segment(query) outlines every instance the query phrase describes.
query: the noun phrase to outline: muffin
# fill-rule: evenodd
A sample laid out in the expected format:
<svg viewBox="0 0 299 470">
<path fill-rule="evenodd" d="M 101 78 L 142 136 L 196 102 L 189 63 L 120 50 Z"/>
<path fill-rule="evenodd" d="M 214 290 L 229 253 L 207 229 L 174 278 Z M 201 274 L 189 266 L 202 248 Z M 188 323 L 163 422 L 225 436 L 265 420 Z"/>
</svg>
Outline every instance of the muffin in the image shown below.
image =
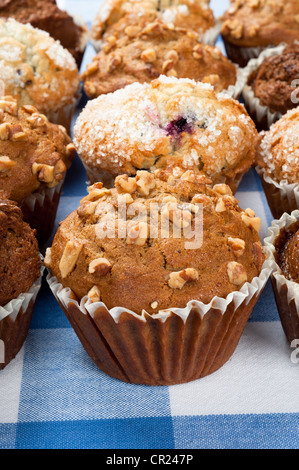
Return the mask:
<svg viewBox="0 0 299 470">
<path fill-rule="evenodd" d="M 69 132 L 72 115 L 78 99 L 79 83 L 79 75 L 75 60 L 71 54 L 45 32 L 26 24 L 22 24 L 12 19 L 0 20 L 0 79 L 4 88 L 4 94 L 13 96 L 19 100 L 22 105 L 33 105 L 52 122 L 63 125 Z"/>
<path fill-rule="evenodd" d="M 289 110 L 298 106 L 297 90 L 299 73 L 299 41 L 289 45 L 281 45 L 275 48 L 270 48 L 263 52 L 258 59 L 252 59 L 249 63 L 247 67 L 248 82 L 243 89 L 243 96 L 246 107 L 249 113 L 256 124 L 258 130 L 268 130 L 271 125 L 279 119 Z"/>
<path fill-rule="evenodd" d="M 0 99 L 0 194 L 18 203 L 22 209 L 24 216 L 24 220 L 37 230 L 37 235 L 40 243 L 45 242 L 50 235 L 53 227 L 63 181 L 66 171 L 70 166 L 75 154 L 74 146 L 63 127 L 49 122 L 46 116 L 41 114 L 32 105 L 20 106 L 10 95 Z"/>
<path fill-rule="evenodd" d="M 265 248 L 268 255 L 274 264 L 273 272 L 271 278 L 274 294 L 283 329 L 289 343 L 299 338 L 299 312 L 298 308 L 299 302 L 299 260 L 298 256 L 299 250 L 299 211 L 295 210 L 290 214 L 284 213 L 279 220 L 273 221 L 272 225 L 269 229 L 269 236 L 265 240 Z"/>
<path fill-rule="evenodd" d="M 299 106 L 293 110 L 288 111 L 281 119 L 271 126 L 270 130 L 261 132 L 257 146 L 256 153 L 256 168 L 262 182 L 270 209 L 274 218 L 279 219 L 284 212 L 290 213 L 299 207 L 299 112 Z"/>
<path fill-rule="evenodd" d="M 137 170 L 144 169 L 154 171 L 155 169 L 178 168 L 182 172 L 188 169 L 194 169 L 199 173 L 209 176 L 216 183 L 229 183 L 234 193 L 243 175 L 251 166 L 254 160 L 257 132 L 243 105 L 224 94 L 216 94 L 212 86 L 191 80 L 162 76 L 148 84 L 135 83 L 109 94 L 103 95 L 94 100 L 88 102 L 76 121 L 74 129 L 74 144 L 84 164 L 91 182 L 101 181 L 108 185 L 113 185 L 113 178 L 123 173 L 134 176 Z"/>
<path fill-rule="evenodd" d="M 248 62 L 252 58 L 258 57 L 262 50 L 270 46 L 275 46 L 283 43 L 290 44 L 299 39 L 299 4 L 298 0 L 231 0 L 231 5 L 223 16 L 221 32 L 228 56 L 232 61 L 244 67 Z"/>
<path fill-rule="evenodd" d="M 0 357 L 0 369 L 2 369 L 14 358 L 21 348 L 26 338 L 32 316 L 35 300 L 40 287 L 41 277 L 41 260 L 38 250 L 38 244 L 35 236 L 35 232 L 22 220 L 22 213 L 19 207 L 13 202 L 9 200 L 0 199 L 0 304 L 0 335 L 1 345 L 4 345 L 4 358 Z"/>
<path fill-rule="evenodd" d="M 7 0 L 0 3 L 0 17 L 5 18 L 13 18 L 17 21 L 24 24 L 29 23 L 34 27 L 46 31 L 56 40 L 60 41 L 61 45 L 73 55 L 79 68 L 81 64 L 83 56 L 88 40 L 88 31 L 87 26 L 82 20 L 72 17 L 65 11 L 58 8 L 55 0 Z"/>
<path fill-rule="evenodd" d="M 135 82 L 145 83 L 157 78 L 162 74 L 183 78 L 187 78 L 212 84 L 217 92 L 231 87 L 232 94 L 237 98 L 240 94 L 245 82 L 237 86 L 238 70 L 221 52 L 218 48 L 198 43 L 196 34 L 181 28 L 171 28 L 159 20 L 148 24 L 137 34 L 133 37 L 124 32 L 120 38 L 116 36 L 115 42 L 105 44 L 102 49 L 92 60 L 81 77 L 85 84 L 84 91 L 91 98 L 95 98 L 101 94 L 113 92 L 120 88 Z"/>
<path fill-rule="evenodd" d="M 47 250 L 45 262 L 50 271 L 48 279 L 51 288 L 89 355 L 104 372 L 123 381 L 153 385 L 168 385 L 190 381 L 212 373 L 224 364 L 234 351 L 250 313 L 270 273 L 264 262 L 264 255 L 258 232 L 261 222 L 250 208 L 243 212 L 228 186 L 221 184 L 211 187 L 209 179 L 189 171 L 177 180 L 160 179 L 159 170 L 155 175 L 145 171 L 138 171 L 136 176 L 118 175 L 114 188 L 108 189 L 97 183 L 89 188 L 89 194 L 83 198 L 79 207 L 62 222 L 55 236 L 52 247 Z"/>
<path fill-rule="evenodd" d="M 105 43 L 113 41 L 115 36 L 120 37 L 124 34 L 133 34 L 133 36 L 147 25 L 157 19 L 161 20 L 165 24 L 171 27 L 177 27 L 186 29 L 190 31 L 194 31 L 200 41 L 214 45 L 220 29 L 216 23 L 212 11 L 209 7 L 209 0 L 178 0 L 163 2 L 156 0 L 104 0 L 92 24 L 91 33 L 91 41 L 97 51 L 99 51 Z"/>
</svg>

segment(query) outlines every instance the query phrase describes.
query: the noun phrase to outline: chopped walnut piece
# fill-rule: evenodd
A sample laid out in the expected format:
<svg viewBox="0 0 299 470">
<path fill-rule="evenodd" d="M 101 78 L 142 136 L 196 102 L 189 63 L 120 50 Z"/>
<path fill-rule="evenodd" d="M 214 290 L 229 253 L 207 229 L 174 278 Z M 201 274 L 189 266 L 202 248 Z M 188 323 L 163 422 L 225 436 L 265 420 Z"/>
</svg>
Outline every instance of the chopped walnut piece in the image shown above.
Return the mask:
<svg viewBox="0 0 299 470">
<path fill-rule="evenodd" d="M 116 177 L 115 182 L 115 186 L 118 192 L 122 192 L 120 191 L 126 192 L 130 194 L 134 193 L 137 189 L 137 186 L 135 177 L 130 177 L 127 175 L 121 175 Z"/>
<path fill-rule="evenodd" d="M 128 229 L 128 233 L 126 241 L 127 244 L 131 245 L 133 244 L 138 246 L 142 246 L 145 244 L 148 237 L 148 232 L 149 228 L 147 223 L 145 222 L 138 222 L 136 225 L 132 226 Z"/>
<path fill-rule="evenodd" d="M 62 278 L 66 278 L 73 270 L 77 262 L 79 256 L 83 247 L 83 244 L 79 242 L 75 241 L 68 241 L 65 246 L 59 265 L 59 267 Z"/>
<path fill-rule="evenodd" d="M 140 194 L 144 196 L 148 196 L 150 192 L 150 190 L 154 189 L 156 185 L 154 175 L 146 171 L 137 171 L 136 178 L 137 189 Z"/>
<path fill-rule="evenodd" d="M 105 258 L 97 258 L 89 263 L 89 273 L 94 274 L 97 276 L 104 276 L 110 271 L 112 266 L 110 262 Z"/>
<path fill-rule="evenodd" d="M 2 123 L 4 124 L 0 124 L 0 140 L 5 141 L 10 139 L 11 131 L 11 125 L 7 123 Z"/>
<path fill-rule="evenodd" d="M 227 268 L 227 272 L 231 283 L 238 286 L 242 284 L 247 281 L 247 274 L 245 269 L 243 265 L 239 263 L 233 261 L 233 262 L 228 263 Z"/>
<path fill-rule="evenodd" d="M 111 193 L 111 191 L 107 189 L 102 187 L 104 185 L 100 182 L 98 183 L 96 183 L 91 186 L 88 187 L 88 190 L 89 194 L 83 198 L 80 202 L 81 203 L 88 201 L 93 202 L 103 197 L 103 196 Z"/>
<path fill-rule="evenodd" d="M 49 246 L 46 250 L 44 260 L 44 264 L 45 266 L 50 268 L 51 266 L 51 259 L 52 261 L 51 254 L 51 249 Z"/>
<path fill-rule="evenodd" d="M 37 177 L 40 182 L 51 183 L 54 181 L 54 166 L 34 162 L 32 166 L 32 173 L 37 176 Z"/>
<path fill-rule="evenodd" d="M 8 156 L 0 156 L 0 172 L 5 172 L 12 168 L 16 165 L 16 163 L 13 159 L 12 161 Z"/>
<path fill-rule="evenodd" d="M 141 55 L 141 59 L 146 62 L 150 62 L 150 63 L 155 61 L 156 59 L 156 53 L 154 49 L 153 48 L 149 48 L 149 49 L 144 50 Z"/>
<path fill-rule="evenodd" d="M 237 257 L 242 256 L 244 253 L 246 244 L 244 240 L 239 238 L 235 238 L 229 237 L 228 240 L 228 244 L 232 249 L 234 253 Z"/>
<path fill-rule="evenodd" d="M 248 226 L 251 227 L 258 232 L 260 232 L 259 231 L 261 227 L 261 219 L 258 217 L 256 217 L 250 216 L 245 213 L 243 213 L 241 217 L 243 222 Z"/>
<path fill-rule="evenodd" d="M 93 303 L 98 302 L 101 300 L 101 294 L 99 288 L 97 286 L 93 286 L 89 291 L 87 295 L 88 297 Z"/>
<path fill-rule="evenodd" d="M 178 272 L 174 272 L 170 273 L 168 283 L 169 287 L 173 288 L 174 289 L 182 289 L 184 285 L 188 282 L 193 282 L 199 279 L 199 274 L 197 270 L 192 268 L 188 268 Z"/>
</svg>

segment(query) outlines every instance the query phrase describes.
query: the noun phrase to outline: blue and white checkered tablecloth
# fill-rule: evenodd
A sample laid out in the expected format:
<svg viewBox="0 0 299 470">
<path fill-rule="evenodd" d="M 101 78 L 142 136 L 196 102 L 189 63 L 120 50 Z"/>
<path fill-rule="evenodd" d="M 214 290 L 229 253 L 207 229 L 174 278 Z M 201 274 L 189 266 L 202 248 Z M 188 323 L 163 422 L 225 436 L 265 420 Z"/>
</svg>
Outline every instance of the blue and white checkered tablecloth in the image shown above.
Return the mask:
<svg viewBox="0 0 299 470">
<path fill-rule="evenodd" d="M 292 351 L 283 334 L 270 282 L 267 285 L 249 320 L 235 353 L 221 369 L 210 376 L 187 384 L 167 387 L 154 387 L 130 385 L 111 378 L 100 371 L 86 354 L 68 321 L 44 281 L 38 298 L 32 323 L 25 345 L 14 361 L 0 373 L 0 447 L 4 449 L 52 449 L 56 448 L 87 449 L 247 449 L 299 448 L 299 365 L 290 359 Z M 272 219 L 261 185 L 255 172 L 251 170 L 245 177 L 237 194 L 242 208 L 252 207 L 262 220 L 261 238 L 265 236 Z M 57 223 L 78 206 L 79 201 L 86 193 L 85 174 L 80 162 L 76 160 L 67 177 L 57 216 Z M 58 3 L 71 12 L 79 13 L 90 23 L 102 0 L 66 0 Z M 227 1 L 214 0 L 212 4 L 217 15 L 227 7 Z M 89 46 L 82 67 L 88 63 L 95 51 Z"/>
</svg>

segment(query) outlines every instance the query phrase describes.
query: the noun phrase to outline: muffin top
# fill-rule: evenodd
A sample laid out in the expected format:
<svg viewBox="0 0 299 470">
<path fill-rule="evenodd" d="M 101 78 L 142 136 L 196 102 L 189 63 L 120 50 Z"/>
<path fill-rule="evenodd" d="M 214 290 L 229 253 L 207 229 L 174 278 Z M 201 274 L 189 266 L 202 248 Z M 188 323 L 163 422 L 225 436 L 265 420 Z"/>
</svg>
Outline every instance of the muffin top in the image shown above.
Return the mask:
<svg viewBox="0 0 299 470">
<path fill-rule="evenodd" d="M 29 23 L 34 27 L 48 32 L 55 40 L 59 40 L 62 46 L 68 49 L 78 63 L 82 54 L 83 42 L 87 32 L 86 28 L 81 24 L 76 23 L 73 17 L 66 12 L 58 8 L 55 0 L 7 0 L 0 3 L 0 17 L 5 18 L 13 18 L 17 21 L 24 24 Z"/>
<path fill-rule="evenodd" d="M 75 148 L 66 132 L 62 126 L 51 124 L 45 116 L 39 113 L 35 107 L 29 105 L 18 107 L 16 100 L 9 96 L 0 98 L 0 192 L 10 199 L 19 202 L 36 190 L 43 187 L 55 187 L 63 178 L 75 155 Z"/>
<path fill-rule="evenodd" d="M 152 314 L 171 307 L 185 307 L 188 301 L 195 300 L 209 303 L 214 296 L 226 297 L 229 293 L 240 289 L 244 283 L 259 275 L 264 257 L 258 233 L 260 221 L 250 209 L 242 211 L 228 186 L 222 184 L 212 187 L 208 179 L 188 171 L 179 179 L 161 179 L 158 170 L 156 175 L 143 171 L 138 171 L 135 177 L 121 175 L 116 178 L 114 189 L 106 190 L 99 182 L 89 188 L 89 194 L 82 200 L 79 208 L 68 216 L 60 225 L 53 242 L 52 248 L 47 251 L 45 263 L 65 288 L 69 286 L 79 300 L 87 294 L 91 301 L 103 301 L 108 308 L 120 306 L 141 314 L 143 309 Z"/>
<path fill-rule="evenodd" d="M 282 118 L 271 126 L 270 131 L 261 131 L 256 153 L 256 162 L 271 178 L 277 182 L 285 181 L 290 184 L 299 182 L 299 106 L 293 110 L 288 111 Z"/>
<path fill-rule="evenodd" d="M 299 0 L 231 0 L 231 4 L 223 17 L 223 22 L 221 32 L 223 37 L 229 42 L 235 45 L 243 47 L 250 47 L 276 45 L 284 42 L 291 43 L 295 40 L 299 40 Z"/>
<path fill-rule="evenodd" d="M 65 105 L 73 102 L 79 86 L 79 75 L 74 57 L 47 33 L 31 26 L 30 24 L 22 24 L 12 19 L 0 20 L 0 79 L 3 83 L 6 95 L 11 95 L 19 99 L 22 105 L 34 105 L 41 112 L 46 114 L 48 110 L 56 110 Z"/>
<path fill-rule="evenodd" d="M 191 80 L 162 76 L 148 84 L 135 83 L 113 93 L 102 95 L 88 103 L 79 116 L 74 129 L 74 142 L 80 157 L 91 168 L 107 171 L 114 176 L 124 173 L 134 175 L 138 169 L 156 169 L 176 166 L 185 169 L 191 168 L 212 178 L 214 182 L 223 182 L 231 179 L 232 187 L 237 176 L 242 174 L 249 169 L 254 159 L 257 132 L 254 124 L 241 104 L 224 94 L 216 94 L 212 86 Z"/>
<path fill-rule="evenodd" d="M 149 23 L 135 35 L 124 33 L 119 37 L 115 35 L 115 41 L 105 43 L 102 50 L 96 56 L 81 77 L 85 82 L 85 93 L 93 99 L 103 93 L 109 93 L 137 81 L 141 83 L 149 82 L 163 74 L 180 78 L 188 78 L 213 84 L 216 91 L 221 91 L 236 83 L 237 69 L 221 52 L 218 48 L 198 43 L 197 35 L 184 29 L 170 27 L 159 20 Z"/>
<path fill-rule="evenodd" d="M 275 254 L 276 260 L 284 275 L 288 279 L 295 282 L 299 283 L 299 223 L 295 222 L 287 228 L 282 228 L 279 234 L 274 243 L 276 250 Z"/>
<path fill-rule="evenodd" d="M 14 202 L 0 198 L 0 306 L 4 306 L 13 299 L 17 298 L 22 293 L 28 292 L 34 282 L 40 275 L 41 260 L 38 251 L 38 244 L 35 235 L 35 231 L 31 229 L 29 225 L 23 221 L 21 209 Z"/>
<path fill-rule="evenodd" d="M 209 0 L 173 0 L 169 1 L 153 0 L 104 0 L 93 22 L 91 30 L 91 39 L 94 45 L 97 50 L 101 49 L 102 41 L 105 42 L 115 35 L 119 37 L 124 33 L 140 31 L 149 23 L 159 18 L 163 23 L 195 31 L 200 36 L 207 30 L 214 26 L 215 22 L 212 10 L 209 7 Z"/>
<path fill-rule="evenodd" d="M 258 68 L 249 78 L 248 83 L 252 88 L 256 97 L 259 98 L 261 104 L 269 108 L 272 113 L 279 112 L 284 115 L 288 110 L 297 106 L 293 96 L 295 90 L 294 86 L 295 80 L 298 80 L 299 74 L 299 42 L 287 46 L 282 53 L 265 58 L 262 63 Z"/>
</svg>

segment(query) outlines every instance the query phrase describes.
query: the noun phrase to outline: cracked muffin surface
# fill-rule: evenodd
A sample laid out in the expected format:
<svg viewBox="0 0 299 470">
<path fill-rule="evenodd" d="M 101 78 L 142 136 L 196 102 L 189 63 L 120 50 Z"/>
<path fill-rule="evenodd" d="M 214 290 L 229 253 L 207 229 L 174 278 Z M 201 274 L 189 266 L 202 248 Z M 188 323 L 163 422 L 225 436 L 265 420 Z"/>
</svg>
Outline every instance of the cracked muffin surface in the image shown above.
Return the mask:
<svg viewBox="0 0 299 470">
<path fill-rule="evenodd" d="M 98 13 L 94 19 L 91 30 L 91 39 L 96 50 L 100 50 L 103 44 L 110 41 L 115 35 L 120 36 L 125 33 L 127 28 L 136 31 L 140 30 L 145 27 L 147 23 L 151 22 L 157 19 L 161 20 L 164 24 L 187 29 L 194 32 L 199 36 L 215 25 L 215 21 L 212 10 L 209 7 L 209 0 L 105 0 L 100 7 Z"/>
<path fill-rule="evenodd" d="M 222 184 L 212 186 L 209 179 L 188 170 L 180 179 L 167 178 L 158 171 L 154 174 L 139 170 L 134 178 L 123 175 L 118 176 L 112 189 L 103 188 L 101 182 L 89 187 L 89 194 L 82 200 L 79 208 L 68 216 L 60 225 L 51 248 L 47 250 L 45 264 L 64 287 L 69 287 L 80 301 L 86 294 L 92 302 L 102 301 L 109 309 L 119 306 L 141 314 L 143 309 L 152 314 L 171 307 L 185 307 L 189 300 L 198 300 L 208 304 L 214 296 L 226 297 L 229 293 L 240 289 L 244 283 L 259 275 L 264 258 L 259 236 L 260 220 L 250 208 L 245 211 L 240 208 L 229 187 Z M 203 227 L 202 237 L 198 238 L 198 222 Z"/>
<path fill-rule="evenodd" d="M 84 82 L 84 90 L 89 97 L 94 98 L 103 93 L 109 93 L 135 82 L 149 82 L 163 74 L 180 78 L 187 78 L 212 84 L 217 92 L 226 89 L 231 85 L 235 85 L 237 78 L 237 67 L 225 57 L 218 48 L 198 43 L 198 36 L 193 32 L 180 28 L 171 28 L 159 20 L 145 24 L 139 32 L 132 29 L 124 33 L 119 37 L 116 33 L 113 40 L 107 41 L 100 52 L 96 55 L 81 76 Z"/>
<path fill-rule="evenodd" d="M 257 132 L 253 122 L 242 105 L 225 94 L 216 94 L 212 86 L 190 80 L 162 76 L 148 84 L 135 83 L 113 93 L 103 95 L 89 102 L 78 117 L 74 129 L 74 144 L 83 163 L 91 169 L 107 171 L 114 177 L 123 173 L 134 175 L 138 169 L 148 169 L 152 171 L 158 168 L 176 167 L 195 170 L 210 177 L 215 183 L 228 182 L 235 191 L 242 175 L 250 168 L 254 158 Z"/>
<path fill-rule="evenodd" d="M 35 235 L 35 231 L 30 228 L 28 224 L 23 221 L 21 209 L 16 204 L 9 200 L 4 199 L 0 199 L 0 306 L 4 306 L 13 299 L 17 298 L 22 293 L 28 292 L 34 282 L 40 275 L 41 260 L 38 251 L 38 244 Z"/>
</svg>

